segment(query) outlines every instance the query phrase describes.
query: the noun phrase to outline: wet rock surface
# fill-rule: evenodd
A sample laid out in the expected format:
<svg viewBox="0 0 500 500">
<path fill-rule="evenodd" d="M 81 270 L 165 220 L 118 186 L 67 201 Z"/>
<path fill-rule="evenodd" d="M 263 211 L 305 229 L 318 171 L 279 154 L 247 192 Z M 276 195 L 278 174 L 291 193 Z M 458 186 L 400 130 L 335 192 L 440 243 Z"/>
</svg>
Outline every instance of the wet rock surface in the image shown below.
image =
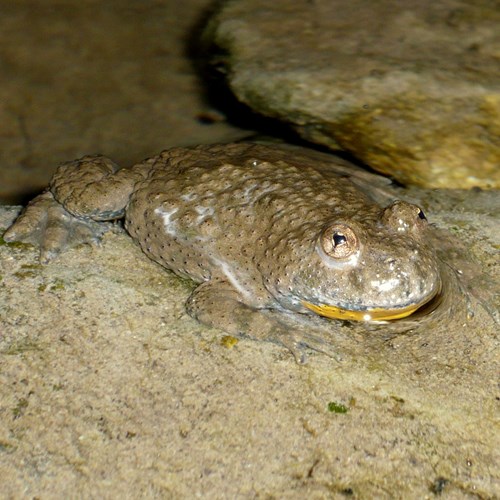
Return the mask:
<svg viewBox="0 0 500 500">
<path fill-rule="evenodd" d="M 234 140 L 248 133 L 227 123 L 222 114 L 213 109 L 204 98 L 203 86 L 196 73 L 193 63 L 187 56 L 191 35 L 202 20 L 210 0 L 193 0 L 181 2 L 149 0 L 131 3 L 114 0 L 103 3 L 88 0 L 83 2 L 4 2 L 0 19 L 0 202 L 20 202 L 45 186 L 59 163 L 88 154 L 102 153 L 123 165 L 130 165 L 169 147 L 182 145 Z"/>
<path fill-rule="evenodd" d="M 237 97 L 258 112 L 288 122 L 307 140 L 347 151 L 376 170 L 392 176 L 404 184 L 447 188 L 500 187 L 500 39 L 498 32 L 500 17 L 497 3 L 489 1 L 400 2 L 389 0 L 378 2 L 317 0 L 313 2 L 242 0 L 225 4 L 207 30 L 206 37 L 220 49 L 219 57 L 228 67 L 228 81 Z"/>
<path fill-rule="evenodd" d="M 66 252 L 50 265 L 40 267 L 34 247 L 12 244 L 0 246 L 0 465 L 3 495 L 7 497 L 29 496 L 168 497 L 247 497 L 332 498 L 353 493 L 359 498 L 423 498 L 441 491 L 455 498 L 493 498 L 499 494 L 499 442 L 495 420 L 498 413 L 498 327 L 480 306 L 475 308 L 475 318 L 467 319 L 464 311 L 451 317 L 445 328 L 398 335 L 353 332 L 347 327 L 334 334 L 343 362 L 311 352 L 308 365 L 298 365 L 286 349 L 271 343 L 229 338 L 219 331 L 201 326 L 185 314 L 184 303 L 193 286 L 150 261 L 123 231 L 107 232 L 100 247 L 83 246 Z M 498 202 L 494 192 L 451 192 L 448 201 L 430 192 L 415 191 L 403 194 L 423 203 L 430 221 L 451 230 L 481 264 L 498 293 Z M 8 227 L 19 209 L 1 209 L 0 228 Z"/>
</svg>

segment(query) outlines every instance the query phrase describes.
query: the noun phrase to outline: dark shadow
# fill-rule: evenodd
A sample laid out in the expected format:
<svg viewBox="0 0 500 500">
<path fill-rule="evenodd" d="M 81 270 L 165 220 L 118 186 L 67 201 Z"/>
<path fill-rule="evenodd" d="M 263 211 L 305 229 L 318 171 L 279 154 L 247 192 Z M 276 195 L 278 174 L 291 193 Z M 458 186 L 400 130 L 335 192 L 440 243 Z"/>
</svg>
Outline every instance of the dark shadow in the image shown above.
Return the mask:
<svg viewBox="0 0 500 500">
<path fill-rule="evenodd" d="M 253 131 L 257 134 L 281 139 L 290 142 L 296 143 L 302 139 L 286 124 L 276 119 L 269 118 L 254 112 L 246 105 L 240 102 L 232 92 L 228 84 L 228 54 L 222 49 L 203 37 L 204 32 L 210 20 L 218 11 L 225 2 L 216 0 L 202 13 L 186 35 L 185 42 L 185 56 L 190 60 L 197 75 L 202 83 L 201 88 L 205 89 L 203 97 L 209 107 L 219 111 L 224 115 L 228 122 L 237 127 Z M 206 117 L 197 118 L 203 123 L 210 124 L 210 119 Z"/>
<path fill-rule="evenodd" d="M 10 194 L 6 194 L 1 196 L 0 201 L 0 206 L 11 206 L 20 205 L 25 206 L 36 196 L 41 193 L 43 189 L 38 190 L 28 190 L 24 191 L 22 190 L 18 190 Z"/>
<path fill-rule="evenodd" d="M 263 140 L 283 142 L 309 148 L 341 158 L 375 174 L 380 174 L 348 152 L 341 150 L 334 151 L 328 147 L 306 141 L 288 124 L 277 119 L 266 117 L 253 111 L 250 107 L 238 100 L 231 90 L 228 81 L 229 71 L 229 56 L 225 51 L 203 36 L 211 19 L 226 2 L 222 0 L 216 0 L 201 14 L 186 35 L 184 41 L 185 55 L 191 62 L 204 90 L 204 98 L 207 106 L 222 113 L 228 122 L 237 127 L 248 130 L 249 134 L 246 140 Z M 199 116 L 200 121 L 209 125 L 211 121 L 210 116 Z"/>
</svg>

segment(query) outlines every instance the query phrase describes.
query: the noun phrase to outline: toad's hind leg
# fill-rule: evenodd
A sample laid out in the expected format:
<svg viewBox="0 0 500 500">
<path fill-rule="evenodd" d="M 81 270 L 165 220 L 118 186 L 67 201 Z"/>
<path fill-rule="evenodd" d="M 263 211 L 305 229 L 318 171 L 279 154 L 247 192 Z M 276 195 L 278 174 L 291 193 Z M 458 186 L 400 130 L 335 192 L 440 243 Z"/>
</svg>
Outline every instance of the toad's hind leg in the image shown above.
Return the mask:
<svg viewBox="0 0 500 500">
<path fill-rule="evenodd" d="M 49 189 L 31 201 L 24 211 L 3 236 L 6 241 L 22 241 L 32 243 L 40 247 L 40 261 L 48 262 L 63 249 L 83 242 L 98 241 L 106 229 L 99 221 L 113 220 L 122 217 L 129 198 L 137 182 L 145 178 L 151 166 L 151 159 L 139 164 L 130 169 L 118 170 L 118 166 L 104 156 L 86 156 L 80 159 L 64 163 L 58 169 L 51 180 Z"/>
<path fill-rule="evenodd" d="M 228 282 L 214 279 L 201 284 L 193 292 L 189 298 L 186 305 L 189 314 L 202 323 L 225 331 L 235 336 L 247 336 L 252 339 L 277 342 L 290 350 L 298 363 L 305 363 L 307 359 L 305 349 L 309 348 L 323 353 L 338 360 L 338 356 L 323 339 L 307 331 L 307 328 L 301 329 L 286 324 L 287 313 L 253 307 L 245 304 L 239 292 Z"/>
</svg>

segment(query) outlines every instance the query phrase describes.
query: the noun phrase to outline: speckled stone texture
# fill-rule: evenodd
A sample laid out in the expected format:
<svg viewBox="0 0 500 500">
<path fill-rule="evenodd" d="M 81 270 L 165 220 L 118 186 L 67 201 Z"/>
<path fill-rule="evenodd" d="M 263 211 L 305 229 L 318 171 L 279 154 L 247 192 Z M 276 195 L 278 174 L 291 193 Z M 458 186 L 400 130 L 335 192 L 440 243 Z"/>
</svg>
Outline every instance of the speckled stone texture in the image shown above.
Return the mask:
<svg viewBox="0 0 500 500">
<path fill-rule="evenodd" d="M 148 259 L 124 232 L 109 232 L 99 248 L 85 246 L 68 251 L 48 266 L 39 266 L 35 249 L 21 245 L 0 245 L 0 496 L 4 498 L 315 498 L 433 498 L 437 493 L 452 499 L 495 498 L 500 495 L 500 440 L 498 430 L 498 327 L 480 307 L 471 321 L 460 315 L 450 318 L 449 329 L 393 336 L 362 334 L 342 328 L 336 346 L 344 359 L 340 363 L 324 355 L 311 353 L 308 364 L 300 366 L 286 349 L 272 343 L 229 339 L 220 331 L 204 327 L 187 316 L 184 306 L 193 284 L 176 277 Z M 449 192 L 446 199 L 430 191 L 407 193 L 420 202 L 431 221 L 451 230 L 468 246 L 492 280 L 492 290 L 498 292 L 499 264 L 498 192 Z M 18 211 L 0 208 L 0 231 L 9 225 Z"/>
<path fill-rule="evenodd" d="M 500 10 L 496 1 L 484 0 L 469 2 L 464 0 L 416 1 L 319 0 L 298 2 L 294 0 L 239 0 L 225 3 L 207 29 L 206 38 L 219 48 L 218 61 L 225 61 L 228 68 L 228 82 L 238 98 L 258 112 L 288 122 L 306 139 L 335 148 L 344 149 L 373 168 L 392 176 L 402 183 L 433 187 L 500 187 Z"/>
</svg>

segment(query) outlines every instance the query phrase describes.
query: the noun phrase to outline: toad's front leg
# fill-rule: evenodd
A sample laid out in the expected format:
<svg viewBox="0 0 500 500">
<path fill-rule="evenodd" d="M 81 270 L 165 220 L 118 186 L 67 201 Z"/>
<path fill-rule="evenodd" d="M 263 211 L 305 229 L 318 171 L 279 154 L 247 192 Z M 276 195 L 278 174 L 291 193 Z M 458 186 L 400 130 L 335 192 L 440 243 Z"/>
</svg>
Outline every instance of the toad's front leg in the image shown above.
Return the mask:
<svg viewBox="0 0 500 500">
<path fill-rule="evenodd" d="M 102 224 L 89 219 L 75 217 L 68 213 L 61 204 L 56 201 L 50 191 L 46 191 L 32 200 L 15 222 L 3 235 L 4 241 L 19 241 L 32 244 L 40 248 L 40 262 L 46 263 L 53 259 L 63 249 L 74 246 L 80 243 L 97 242 L 106 231 L 106 227 Z"/>
<path fill-rule="evenodd" d="M 62 250 L 80 243 L 98 241 L 106 230 L 106 226 L 98 222 L 117 219 L 123 216 L 126 205 L 136 183 L 146 176 L 150 166 L 148 160 L 129 169 L 118 170 L 118 166 L 104 156 L 86 156 L 81 159 L 62 164 L 52 178 L 49 189 L 32 200 L 23 212 L 2 237 L 7 241 L 19 241 L 31 243 L 40 247 L 40 262 L 48 262 Z"/>
<path fill-rule="evenodd" d="M 244 303 L 243 298 L 237 290 L 227 281 L 214 279 L 203 283 L 194 290 L 186 304 L 188 313 L 197 320 L 204 324 L 218 328 L 234 336 L 247 336 L 254 340 L 265 340 L 279 343 L 290 350 L 298 363 L 302 364 L 306 362 L 306 347 L 323 353 L 338 360 L 339 356 L 331 348 L 325 340 L 309 332 L 307 328 L 297 328 L 286 324 L 286 316 L 294 313 L 253 307 Z"/>
</svg>

